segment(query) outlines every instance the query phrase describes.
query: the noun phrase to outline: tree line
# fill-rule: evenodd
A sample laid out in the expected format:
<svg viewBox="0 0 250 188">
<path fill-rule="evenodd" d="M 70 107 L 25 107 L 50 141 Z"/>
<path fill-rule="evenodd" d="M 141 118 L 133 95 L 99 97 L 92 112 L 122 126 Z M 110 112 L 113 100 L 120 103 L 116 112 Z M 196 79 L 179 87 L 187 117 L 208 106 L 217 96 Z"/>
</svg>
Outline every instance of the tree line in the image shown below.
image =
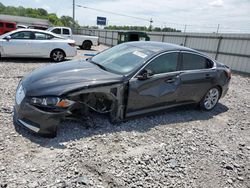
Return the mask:
<svg viewBox="0 0 250 188">
<path fill-rule="evenodd" d="M 46 9 L 40 8 L 25 8 L 22 6 L 17 7 L 11 6 L 4 6 L 0 1 L 0 14 L 12 15 L 17 16 L 22 16 L 49 20 L 53 25 L 58 26 L 64 26 L 73 28 L 74 25 L 76 29 L 77 28 L 86 28 L 97 29 L 100 27 L 96 26 L 81 26 L 77 23 L 79 22 L 74 21 L 72 17 L 68 16 L 63 16 L 59 17 L 54 13 L 48 13 Z M 167 27 L 162 28 L 158 27 L 135 26 L 123 26 L 109 25 L 111 26 L 106 26 L 105 29 L 114 30 L 125 30 L 146 31 L 167 32 L 180 32 L 182 31 L 173 28 Z"/>
<path fill-rule="evenodd" d="M 74 22 L 73 18 L 69 16 L 64 16 L 58 17 L 56 14 L 52 13 L 48 13 L 45 9 L 41 8 L 25 8 L 22 6 L 17 7 L 11 6 L 4 6 L 0 1 L 0 14 L 3 14 L 17 16 L 22 16 L 36 18 L 42 19 L 46 19 L 50 21 L 53 25 L 70 27 L 74 27 L 72 26 L 75 25 L 75 27 L 80 27 L 78 23 L 76 22 Z"/>
<path fill-rule="evenodd" d="M 181 32 L 181 30 L 178 30 L 174 28 L 166 27 L 162 28 L 158 27 L 154 27 L 138 26 L 121 26 L 112 25 L 105 27 L 105 29 L 114 30 L 127 30 L 142 31 L 148 31 L 163 32 Z"/>
</svg>

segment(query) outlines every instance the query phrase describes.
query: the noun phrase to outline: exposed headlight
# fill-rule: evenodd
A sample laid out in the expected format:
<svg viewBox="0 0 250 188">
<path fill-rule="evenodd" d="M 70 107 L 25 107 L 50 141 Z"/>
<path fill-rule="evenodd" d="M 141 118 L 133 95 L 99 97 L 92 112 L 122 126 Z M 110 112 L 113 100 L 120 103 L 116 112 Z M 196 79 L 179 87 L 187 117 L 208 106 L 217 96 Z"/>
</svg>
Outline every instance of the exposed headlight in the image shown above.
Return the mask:
<svg viewBox="0 0 250 188">
<path fill-rule="evenodd" d="M 16 94 L 16 98 L 15 96 L 16 100 L 16 102 L 19 106 L 20 105 L 25 96 L 25 93 L 21 84 L 20 84 L 17 89 Z"/>
<path fill-rule="evenodd" d="M 74 104 L 76 102 L 67 99 L 63 99 L 56 97 L 47 97 L 41 98 L 37 97 L 33 97 L 30 99 L 30 103 L 34 105 L 46 106 L 55 107 L 59 107 L 66 108 Z"/>
</svg>

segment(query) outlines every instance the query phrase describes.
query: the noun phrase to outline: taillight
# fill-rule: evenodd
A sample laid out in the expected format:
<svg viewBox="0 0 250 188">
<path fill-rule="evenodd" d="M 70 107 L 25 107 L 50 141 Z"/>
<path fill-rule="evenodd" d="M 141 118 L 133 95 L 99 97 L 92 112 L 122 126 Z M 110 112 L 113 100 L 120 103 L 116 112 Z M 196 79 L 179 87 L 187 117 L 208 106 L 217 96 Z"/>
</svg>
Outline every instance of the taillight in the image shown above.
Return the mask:
<svg viewBox="0 0 250 188">
<path fill-rule="evenodd" d="M 68 43 L 70 46 L 75 47 L 77 45 L 74 43 Z"/>
<path fill-rule="evenodd" d="M 229 79 L 231 79 L 232 75 L 232 73 L 230 69 L 228 67 L 225 71 L 228 78 Z"/>
</svg>

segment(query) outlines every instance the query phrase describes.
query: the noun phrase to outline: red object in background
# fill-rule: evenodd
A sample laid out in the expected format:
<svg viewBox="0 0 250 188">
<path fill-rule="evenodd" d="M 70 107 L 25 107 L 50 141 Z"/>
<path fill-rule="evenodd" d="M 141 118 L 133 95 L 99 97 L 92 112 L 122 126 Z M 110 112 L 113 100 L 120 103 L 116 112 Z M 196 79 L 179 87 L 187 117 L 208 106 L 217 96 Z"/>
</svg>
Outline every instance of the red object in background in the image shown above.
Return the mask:
<svg viewBox="0 0 250 188">
<path fill-rule="evenodd" d="M 0 35 L 4 34 L 11 31 L 16 30 L 16 23 L 15 22 L 1 21 L 0 19 Z"/>
</svg>

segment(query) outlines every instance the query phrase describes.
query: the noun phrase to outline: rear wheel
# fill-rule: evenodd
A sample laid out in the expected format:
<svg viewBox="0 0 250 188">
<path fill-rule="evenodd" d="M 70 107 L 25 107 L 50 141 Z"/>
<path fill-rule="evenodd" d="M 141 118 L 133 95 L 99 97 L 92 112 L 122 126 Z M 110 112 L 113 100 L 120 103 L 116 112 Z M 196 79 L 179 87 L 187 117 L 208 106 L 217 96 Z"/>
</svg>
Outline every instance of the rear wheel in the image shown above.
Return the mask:
<svg viewBox="0 0 250 188">
<path fill-rule="evenodd" d="M 204 110 L 208 111 L 213 109 L 216 105 L 218 102 L 220 95 L 220 89 L 218 87 L 214 87 L 210 89 L 209 90 L 203 98 L 200 103 L 200 107 Z"/>
<path fill-rule="evenodd" d="M 52 51 L 50 56 L 53 61 L 56 62 L 60 62 L 64 60 L 66 55 L 65 54 L 62 50 L 58 49 Z"/>
<path fill-rule="evenodd" d="M 89 41 L 84 41 L 82 44 L 81 48 L 84 50 L 90 50 L 92 45 L 93 44 Z"/>
</svg>

